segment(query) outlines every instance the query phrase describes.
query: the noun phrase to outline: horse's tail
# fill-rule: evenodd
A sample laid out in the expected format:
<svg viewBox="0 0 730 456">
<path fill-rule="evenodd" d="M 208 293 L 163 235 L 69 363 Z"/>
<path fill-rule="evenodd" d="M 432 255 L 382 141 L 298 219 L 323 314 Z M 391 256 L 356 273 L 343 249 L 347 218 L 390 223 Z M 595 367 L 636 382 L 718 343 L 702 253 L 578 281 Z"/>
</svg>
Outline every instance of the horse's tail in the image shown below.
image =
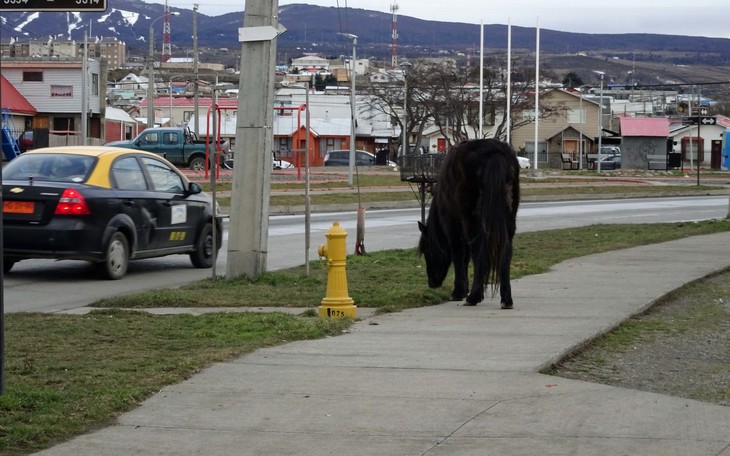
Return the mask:
<svg viewBox="0 0 730 456">
<path fill-rule="evenodd" d="M 516 206 L 519 202 L 519 181 L 515 182 L 515 165 L 511 163 L 510 158 L 514 160 L 514 157 L 500 153 L 491 154 L 482 176 L 481 219 L 486 241 L 484 246 L 488 264 L 485 276 L 487 283 L 491 281 L 493 293 L 497 290 L 499 283 L 499 276 L 502 267 L 509 267 L 509 262 L 504 261 L 511 253 L 511 244 L 514 233 L 515 225 Z"/>
</svg>

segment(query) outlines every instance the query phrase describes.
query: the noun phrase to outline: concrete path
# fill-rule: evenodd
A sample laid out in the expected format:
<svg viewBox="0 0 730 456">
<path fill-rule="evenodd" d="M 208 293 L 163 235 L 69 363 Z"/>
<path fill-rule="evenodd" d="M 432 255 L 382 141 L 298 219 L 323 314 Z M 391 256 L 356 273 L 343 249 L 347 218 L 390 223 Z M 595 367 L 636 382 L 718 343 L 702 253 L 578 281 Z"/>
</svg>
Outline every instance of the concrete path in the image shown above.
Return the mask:
<svg viewBox="0 0 730 456">
<path fill-rule="evenodd" d="M 58 456 L 97 455 L 397 455 L 597 455 L 730 456 L 730 408 L 679 398 L 553 377 L 537 373 L 580 345 L 650 306 L 657 298 L 685 284 L 730 266 L 730 232 L 577 258 L 560 264 L 547 273 L 514 281 L 515 310 L 500 310 L 496 300 L 465 308 L 456 302 L 367 318 L 355 324 L 350 333 L 338 337 L 293 343 L 258 351 L 228 363 L 217 364 L 181 384 L 169 386 L 108 427 L 74 439 L 38 454 Z"/>
</svg>

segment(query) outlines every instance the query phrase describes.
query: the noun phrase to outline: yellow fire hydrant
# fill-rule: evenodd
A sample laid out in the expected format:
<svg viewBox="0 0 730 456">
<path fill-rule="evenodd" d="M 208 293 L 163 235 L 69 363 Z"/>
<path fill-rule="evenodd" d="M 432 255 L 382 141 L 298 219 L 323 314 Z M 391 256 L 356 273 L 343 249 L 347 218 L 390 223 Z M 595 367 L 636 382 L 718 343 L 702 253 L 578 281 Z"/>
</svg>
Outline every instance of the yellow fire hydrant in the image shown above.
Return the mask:
<svg viewBox="0 0 730 456">
<path fill-rule="evenodd" d="M 343 317 L 356 318 L 357 314 L 357 309 L 352 298 L 348 296 L 348 289 L 346 271 L 346 241 L 347 233 L 336 220 L 326 233 L 327 243 L 319 246 L 318 251 L 319 256 L 327 259 L 328 265 L 328 280 L 326 297 L 321 302 L 318 313 L 322 317 L 334 317 L 339 318 Z"/>
</svg>

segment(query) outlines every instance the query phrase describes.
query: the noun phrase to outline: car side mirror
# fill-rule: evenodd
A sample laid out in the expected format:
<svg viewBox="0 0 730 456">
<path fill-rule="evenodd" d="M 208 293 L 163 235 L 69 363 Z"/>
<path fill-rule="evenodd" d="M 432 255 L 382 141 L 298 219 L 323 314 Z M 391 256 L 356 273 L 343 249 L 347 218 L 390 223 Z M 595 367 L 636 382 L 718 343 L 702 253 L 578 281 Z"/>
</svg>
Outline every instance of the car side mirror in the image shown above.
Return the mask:
<svg viewBox="0 0 730 456">
<path fill-rule="evenodd" d="M 202 188 L 198 183 L 192 182 L 190 183 L 189 183 L 187 192 L 189 195 L 198 194 L 202 192 Z"/>
</svg>

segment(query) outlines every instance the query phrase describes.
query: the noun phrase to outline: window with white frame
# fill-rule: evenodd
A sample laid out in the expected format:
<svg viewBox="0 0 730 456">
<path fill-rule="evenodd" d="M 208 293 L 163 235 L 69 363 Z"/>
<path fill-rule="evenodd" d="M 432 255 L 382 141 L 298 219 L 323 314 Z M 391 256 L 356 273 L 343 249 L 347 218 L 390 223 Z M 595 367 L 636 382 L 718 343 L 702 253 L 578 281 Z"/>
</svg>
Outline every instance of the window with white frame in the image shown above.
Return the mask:
<svg viewBox="0 0 730 456">
<path fill-rule="evenodd" d="M 586 115 L 586 111 L 585 107 L 571 107 L 568 111 L 568 123 L 575 124 L 581 124 L 585 123 Z"/>
</svg>

